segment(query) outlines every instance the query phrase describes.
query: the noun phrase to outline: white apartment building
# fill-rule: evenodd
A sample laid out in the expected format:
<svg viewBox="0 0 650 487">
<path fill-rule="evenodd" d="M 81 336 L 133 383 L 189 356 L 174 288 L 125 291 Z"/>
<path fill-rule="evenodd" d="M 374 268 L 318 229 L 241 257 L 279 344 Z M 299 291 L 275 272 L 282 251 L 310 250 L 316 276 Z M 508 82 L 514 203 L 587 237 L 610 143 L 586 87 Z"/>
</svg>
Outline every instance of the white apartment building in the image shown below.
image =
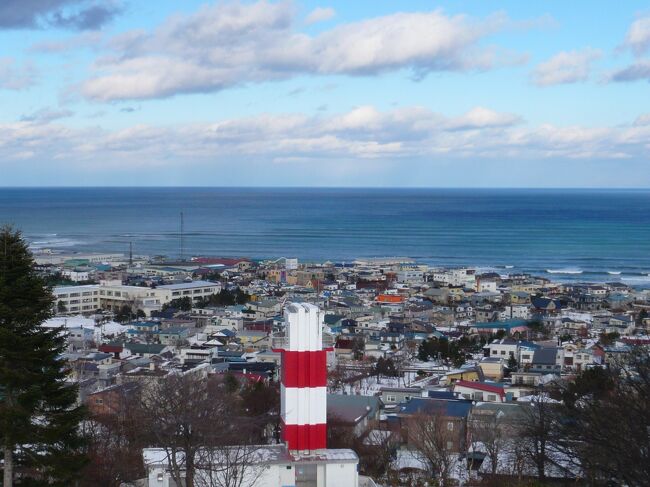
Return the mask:
<svg viewBox="0 0 650 487">
<path fill-rule="evenodd" d="M 91 313 L 97 309 L 118 310 L 124 305 L 128 305 L 135 309 L 142 309 L 148 316 L 152 310 L 159 310 L 163 305 L 175 299 L 189 297 L 194 302 L 221 291 L 221 284 L 207 281 L 195 281 L 185 283 L 158 286 L 154 288 L 122 285 L 108 282 L 93 285 L 75 286 L 59 286 L 54 288 L 55 306 L 62 302 L 67 313 Z"/>
<path fill-rule="evenodd" d="M 475 277 L 474 270 L 463 268 L 458 269 L 451 269 L 434 272 L 433 277 L 434 281 L 451 286 L 461 286 L 471 288 L 475 288 Z"/>
<path fill-rule="evenodd" d="M 153 291 L 157 291 L 163 305 L 164 304 L 174 299 L 189 297 L 195 302 L 211 295 L 219 293 L 221 290 L 221 284 L 208 281 L 194 281 L 183 283 L 157 286 Z"/>
<path fill-rule="evenodd" d="M 100 308 L 99 299 L 99 285 L 84 285 L 82 286 L 58 286 L 53 289 L 53 293 L 55 300 L 55 306 L 59 307 L 62 305 L 68 313 L 90 313 Z"/>
<path fill-rule="evenodd" d="M 422 270 L 416 269 L 404 269 L 397 272 L 397 281 L 401 283 L 416 283 L 423 282 L 425 274 Z"/>
</svg>

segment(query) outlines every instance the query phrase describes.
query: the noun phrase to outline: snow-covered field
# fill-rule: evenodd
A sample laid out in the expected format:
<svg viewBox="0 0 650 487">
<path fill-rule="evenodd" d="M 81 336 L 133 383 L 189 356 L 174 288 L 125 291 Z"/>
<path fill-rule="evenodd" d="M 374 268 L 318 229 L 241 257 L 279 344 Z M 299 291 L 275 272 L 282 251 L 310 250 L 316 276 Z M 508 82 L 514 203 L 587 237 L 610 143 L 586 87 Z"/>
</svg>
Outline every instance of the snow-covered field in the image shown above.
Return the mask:
<svg viewBox="0 0 650 487">
<path fill-rule="evenodd" d="M 127 331 L 128 327 L 115 322 L 102 323 L 101 325 L 96 325 L 94 318 L 89 318 L 82 316 L 69 316 L 67 317 L 57 317 L 49 319 L 41 325 L 45 327 L 58 328 L 62 327 L 67 328 L 79 328 L 92 329 L 94 332 L 94 340 L 99 343 L 104 339 L 114 337 Z"/>
</svg>

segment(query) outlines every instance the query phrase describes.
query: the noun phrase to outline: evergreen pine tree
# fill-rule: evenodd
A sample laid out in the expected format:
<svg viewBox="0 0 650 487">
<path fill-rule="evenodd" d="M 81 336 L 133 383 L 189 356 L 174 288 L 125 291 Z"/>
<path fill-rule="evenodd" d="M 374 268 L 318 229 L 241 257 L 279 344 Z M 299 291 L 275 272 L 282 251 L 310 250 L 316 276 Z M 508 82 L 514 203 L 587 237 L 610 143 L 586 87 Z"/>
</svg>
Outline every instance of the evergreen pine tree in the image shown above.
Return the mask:
<svg viewBox="0 0 650 487">
<path fill-rule="evenodd" d="M 507 364 L 508 369 L 512 371 L 516 369 L 518 367 L 518 363 L 517 360 L 514 355 L 510 355 Z"/>
<path fill-rule="evenodd" d="M 77 388 L 66 381 L 65 363 L 60 360 L 66 342 L 59 329 L 44 328 L 40 325 L 53 314 L 54 302 L 52 294 L 35 272 L 31 255 L 19 232 L 5 227 L 0 229 L 0 443 L 4 460 L 3 487 L 24 486 L 70 486 L 85 460 L 80 452 L 82 444 L 78 426 L 84 415 L 84 408 L 77 406 Z"/>
</svg>

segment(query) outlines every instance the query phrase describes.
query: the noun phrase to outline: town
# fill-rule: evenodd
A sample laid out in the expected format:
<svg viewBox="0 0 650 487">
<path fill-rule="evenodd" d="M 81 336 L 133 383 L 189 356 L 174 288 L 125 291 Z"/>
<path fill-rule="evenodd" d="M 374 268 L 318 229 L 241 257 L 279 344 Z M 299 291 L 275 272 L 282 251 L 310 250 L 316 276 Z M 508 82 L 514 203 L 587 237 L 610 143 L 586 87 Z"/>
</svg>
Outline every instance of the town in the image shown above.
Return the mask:
<svg viewBox="0 0 650 487">
<path fill-rule="evenodd" d="M 169 486 L 192 485 L 278 485 L 325 486 L 422 485 L 435 478 L 439 485 L 529 485 L 525 481 L 586 485 L 604 474 L 550 430 L 557 410 L 602 393 L 609 381 L 646 359 L 650 337 L 650 291 L 621 283 L 563 283 L 536 276 L 481 272 L 472 268 L 433 268 L 408 258 L 368 258 L 346 263 L 303 263 L 292 257 L 263 262 L 245 258 L 195 257 L 178 261 L 119 254 L 69 254 L 50 252 L 34 255 L 37 271 L 53 288 L 56 315 L 42 325 L 64 329 L 67 350 L 64 356 L 71 379 L 79 385 L 78 399 L 101 427 L 92 432 L 91 463 L 85 476 L 97 485 Z M 320 344 L 312 353 L 324 353 L 327 372 L 314 390 L 300 372 L 313 375 L 314 363 L 305 365 L 283 351 L 290 338 L 289 323 L 298 319 L 297 303 L 314 313 Z M 289 401 L 309 403 L 309 398 L 291 399 L 307 386 L 324 412 L 297 421 L 296 426 L 322 427 L 326 445 L 308 432 L 309 441 L 291 436 Z M 186 416 L 194 429 L 206 430 L 183 446 L 173 432 L 165 431 L 164 422 Z M 222 437 L 221 448 L 208 448 L 206 437 Z M 587 451 L 595 465 L 608 454 Z M 623 485 L 635 485 L 631 466 Z M 135 435 L 133 430 L 147 430 L 154 440 Z M 164 400 L 178 393 L 182 404 Z M 649 467 L 636 464 L 644 476 Z"/>
</svg>

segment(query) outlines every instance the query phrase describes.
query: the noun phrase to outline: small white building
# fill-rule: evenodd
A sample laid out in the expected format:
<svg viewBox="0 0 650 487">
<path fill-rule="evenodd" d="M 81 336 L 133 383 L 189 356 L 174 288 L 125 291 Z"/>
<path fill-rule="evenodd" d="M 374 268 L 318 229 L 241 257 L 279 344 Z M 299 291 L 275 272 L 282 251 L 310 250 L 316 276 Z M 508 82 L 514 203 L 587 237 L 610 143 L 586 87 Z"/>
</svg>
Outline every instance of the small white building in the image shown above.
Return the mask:
<svg viewBox="0 0 650 487">
<path fill-rule="evenodd" d="M 72 281 L 77 282 L 88 281 L 90 278 L 90 271 L 67 270 L 62 271 L 62 276 Z"/>
<path fill-rule="evenodd" d="M 505 321 L 513 319 L 520 319 L 527 320 L 531 318 L 530 306 L 522 304 L 523 305 L 511 305 L 505 306 L 504 310 L 500 312 L 499 317 L 499 321 Z"/>
<path fill-rule="evenodd" d="M 402 269 L 397 272 L 397 281 L 401 283 L 419 283 L 424 281 L 425 274 L 422 270 L 409 268 L 407 269 Z"/>
<path fill-rule="evenodd" d="M 475 274 L 474 270 L 463 268 L 458 269 L 451 269 L 439 271 L 435 271 L 433 274 L 434 281 L 451 286 L 461 286 L 469 288 L 475 288 Z"/>
<path fill-rule="evenodd" d="M 498 285 L 496 281 L 492 280 L 482 280 L 477 279 L 476 282 L 477 291 L 480 292 L 497 292 L 497 287 Z"/>
<path fill-rule="evenodd" d="M 202 461 L 196 463 L 209 467 L 198 469 L 195 474 L 197 480 L 203 478 L 224 476 L 232 480 L 235 470 L 242 480 L 241 485 L 260 487 L 294 487 L 304 485 L 319 487 L 359 487 L 358 464 L 358 457 L 354 451 L 349 449 L 325 450 L 316 451 L 304 456 L 292 456 L 284 445 L 262 445 L 248 447 L 238 446 L 211 451 L 198 451 Z M 147 448 L 142 451 L 147 472 L 148 487 L 177 487 L 169 470 L 170 460 L 165 449 L 159 448 Z"/>
</svg>

